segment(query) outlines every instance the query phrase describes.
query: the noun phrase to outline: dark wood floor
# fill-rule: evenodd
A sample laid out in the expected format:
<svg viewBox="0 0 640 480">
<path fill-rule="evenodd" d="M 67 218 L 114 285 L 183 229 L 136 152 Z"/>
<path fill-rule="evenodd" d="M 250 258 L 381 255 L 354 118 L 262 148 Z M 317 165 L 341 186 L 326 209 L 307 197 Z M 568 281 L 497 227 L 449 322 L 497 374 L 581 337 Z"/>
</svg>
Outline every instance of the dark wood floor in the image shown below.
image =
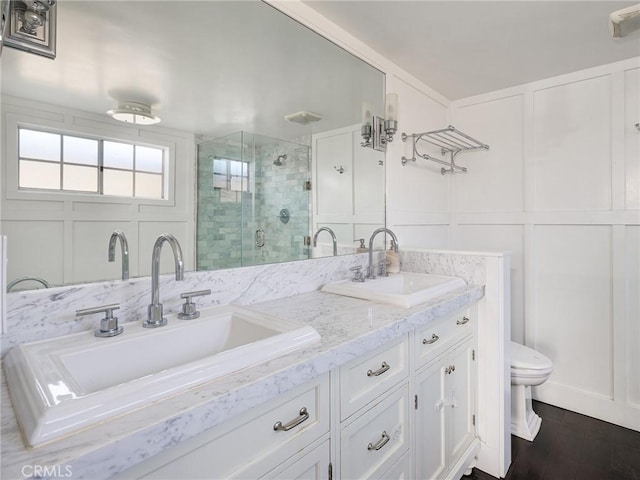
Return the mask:
<svg viewBox="0 0 640 480">
<path fill-rule="evenodd" d="M 589 417 L 539 402 L 534 402 L 534 409 L 543 419 L 541 429 L 535 440 L 531 442 L 512 436 L 512 463 L 505 480 L 640 480 L 640 433 Z M 471 478 L 478 480 L 494 480 L 492 476 L 475 469 Z"/>
</svg>

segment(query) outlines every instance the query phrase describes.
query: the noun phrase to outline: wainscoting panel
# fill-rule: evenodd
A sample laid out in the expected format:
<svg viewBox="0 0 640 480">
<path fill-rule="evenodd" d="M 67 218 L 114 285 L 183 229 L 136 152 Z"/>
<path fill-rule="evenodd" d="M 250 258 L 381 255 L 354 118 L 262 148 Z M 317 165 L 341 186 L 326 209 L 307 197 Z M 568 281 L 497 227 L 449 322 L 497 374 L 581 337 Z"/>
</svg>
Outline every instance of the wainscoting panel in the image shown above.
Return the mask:
<svg viewBox="0 0 640 480">
<path fill-rule="evenodd" d="M 625 364 L 626 394 L 623 400 L 639 409 L 640 416 L 640 316 L 640 226 L 627 226 L 625 240 L 625 262 L 626 270 L 624 280 L 626 303 L 624 319 L 625 323 L 624 334 L 626 359 Z"/>
<path fill-rule="evenodd" d="M 536 294 L 535 299 L 535 336 L 531 344 L 540 352 L 554 359 L 554 370 L 549 381 L 563 384 L 589 393 L 613 398 L 612 365 L 611 228 L 599 226 L 541 226 L 535 227 L 535 252 L 536 263 L 534 278 Z"/>
<path fill-rule="evenodd" d="M 472 175 L 456 175 L 455 212 L 515 212 L 522 211 L 524 207 L 523 188 L 523 134 L 524 108 L 522 94 L 494 101 L 481 103 L 464 107 L 464 115 L 456 119 L 455 126 L 465 132 L 490 146 L 490 150 L 463 153 L 458 156 L 456 162 L 467 167 Z"/>
<path fill-rule="evenodd" d="M 640 57 L 453 102 L 451 123 L 492 145 L 483 162 L 476 165 L 469 156 L 469 173 L 452 177 L 453 216 L 452 233 L 454 248 L 474 250 L 512 250 L 512 338 L 540 351 L 552 359 L 555 369 L 549 381 L 532 391 L 535 399 L 640 431 L 640 132 L 634 125 L 639 122 Z M 514 207 L 513 212 L 492 204 L 496 190 Z M 521 97 L 522 113 L 514 106 Z M 506 139 L 499 138 L 502 131 L 510 132 Z M 500 179 L 501 186 L 491 182 L 493 177 Z M 515 125 L 522 129 L 520 133 L 513 133 Z"/>
<path fill-rule="evenodd" d="M 535 186 L 535 206 L 537 210 L 610 210 L 611 204 L 611 82 L 609 74 L 535 91 L 533 95 L 533 131 Z"/>
<path fill-rule="evenodd" d="M 457 225 L 454 234 L 454 250 L 467 250 L 488 251 L 495 250 L 511 252 L 510 272 L 511 286 L 511 339 L 519 343 L 524 343 L 524 254 L 524 230 L 522 225 Z"/>
</svg>

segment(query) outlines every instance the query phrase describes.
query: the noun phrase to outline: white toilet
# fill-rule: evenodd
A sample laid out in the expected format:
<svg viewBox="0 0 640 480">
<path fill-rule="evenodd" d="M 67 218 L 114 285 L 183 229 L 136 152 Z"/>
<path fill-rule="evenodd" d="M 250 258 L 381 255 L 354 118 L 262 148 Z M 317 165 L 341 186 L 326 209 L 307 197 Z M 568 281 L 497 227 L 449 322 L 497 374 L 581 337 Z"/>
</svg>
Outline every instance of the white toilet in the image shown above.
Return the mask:
<svg viewBox="0 0 640 480">
<path fill-rule="evenodd" d="M 511 430 L 512 434 L 524 439 L 531 441 L 535 438 L 540 428 L 542 419 L 532 410 L 531 386 L 536 386 L 545 382 L 549 377 L 553 369 L 553 365 L 550 359 L 535 350 L 511 341 Z"/>
</svg>

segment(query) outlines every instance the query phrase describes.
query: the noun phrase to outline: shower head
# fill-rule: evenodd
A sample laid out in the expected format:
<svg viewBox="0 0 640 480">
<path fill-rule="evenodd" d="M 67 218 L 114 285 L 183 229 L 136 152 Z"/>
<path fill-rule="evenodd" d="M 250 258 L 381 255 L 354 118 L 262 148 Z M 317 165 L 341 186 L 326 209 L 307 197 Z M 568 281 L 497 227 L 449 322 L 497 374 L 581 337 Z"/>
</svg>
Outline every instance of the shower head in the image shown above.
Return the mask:
<svg viewBox="0 0 640 480">
<path fill-rule="evenodd" d="M 284 161 L 282 161 L 287 159 L 287 155 L 285 154 L 281 155 L 279 155 L 275 161 L 274 159 L 273 165 L 278 166 L 282 166 L 284 165 Z"/>
</svg>

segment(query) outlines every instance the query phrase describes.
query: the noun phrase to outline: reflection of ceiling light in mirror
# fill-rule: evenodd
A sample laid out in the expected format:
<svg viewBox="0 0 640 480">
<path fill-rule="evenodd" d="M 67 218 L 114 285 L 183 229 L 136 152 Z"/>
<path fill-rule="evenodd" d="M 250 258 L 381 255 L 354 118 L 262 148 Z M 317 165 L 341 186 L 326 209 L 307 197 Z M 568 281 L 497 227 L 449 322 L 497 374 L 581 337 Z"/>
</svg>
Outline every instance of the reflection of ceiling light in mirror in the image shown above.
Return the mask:
<svg viewBox="0 0 640 480">
<path fill-rule="evenodd" d="M 289 121 L 298 123 L 303 125 L 307 125 L 311 123 L 319 121 L 323 118 L 321 115 L 310 112 L 304 111 L 293 113 L 285 116 L 285 119 Z"/>
<path fill-rule="evenodd" d="M 150 106 L 141 103 L 133 102 L 120 102 L 117 108 L 105 112 L 116 120 L 139 125 L 151 125 L 161 122 L 160 118 L 152 114 Z"/>
</svg>

